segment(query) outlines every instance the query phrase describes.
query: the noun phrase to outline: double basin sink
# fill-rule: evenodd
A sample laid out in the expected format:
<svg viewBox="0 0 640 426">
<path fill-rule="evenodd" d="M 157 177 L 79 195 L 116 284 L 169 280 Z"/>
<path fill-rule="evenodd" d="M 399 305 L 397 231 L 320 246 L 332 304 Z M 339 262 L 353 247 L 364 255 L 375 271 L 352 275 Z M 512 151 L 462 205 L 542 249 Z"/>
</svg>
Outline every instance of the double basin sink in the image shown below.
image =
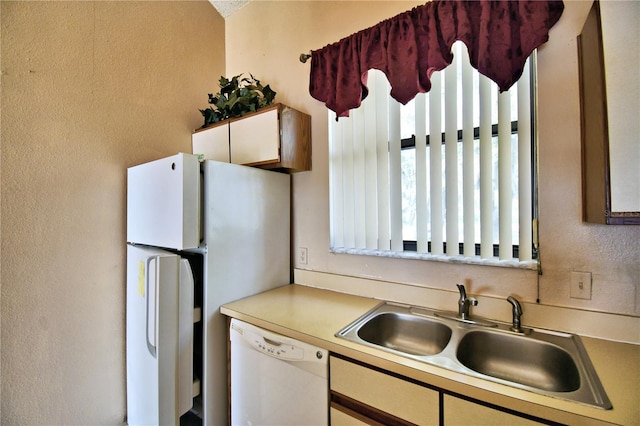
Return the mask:
<svg viewBox="0 0 640 426">
<path fill-rule="evenodd" d="M 542 394 L 604 409 L 613 408 L 599 380 L 587 353 L 578 336 L 564 333 L 542 330 L 523 329 L 520 333 L 511 331 L 509 325 L 490 321 L 459 320 L 455 318 L 455 314 L 384 302 L 338 332 L 336 336 L 450 370 Z"/>
</svg>

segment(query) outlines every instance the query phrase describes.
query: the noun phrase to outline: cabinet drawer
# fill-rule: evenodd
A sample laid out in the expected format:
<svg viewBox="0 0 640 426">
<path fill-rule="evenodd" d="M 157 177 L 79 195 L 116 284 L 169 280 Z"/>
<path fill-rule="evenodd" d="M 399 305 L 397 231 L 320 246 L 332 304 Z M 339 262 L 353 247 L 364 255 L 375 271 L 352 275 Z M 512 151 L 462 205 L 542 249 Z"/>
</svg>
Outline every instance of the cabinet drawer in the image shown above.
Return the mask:
<svg viewBox="0 0 640 426">
<path fill-rule="evenodd" d="M 331 426 L 362 426 L 369 424 L 353 416 L 342 411 L 332 407 L 330 410 L 330 422 Z"/>
<path fill-rule="evenodd" d="M 444 403 L 443 416 L 445 425 L 453 425 L 470 424 L 470 422 L 478 426 L 508 425 L 513 426 L 527 426 L 540 425 L 541 423 L 481 405 L 477 404 L 448 395 L 444 395 Z"/>
<path fill-rule="evenodd" d="M 439 392 L 402 379 L 335 357 L 330 357 L 330 376 L 331 390 L 387 413 L 415 424 L 426 425 L 439 423 Z"/>
</svg>

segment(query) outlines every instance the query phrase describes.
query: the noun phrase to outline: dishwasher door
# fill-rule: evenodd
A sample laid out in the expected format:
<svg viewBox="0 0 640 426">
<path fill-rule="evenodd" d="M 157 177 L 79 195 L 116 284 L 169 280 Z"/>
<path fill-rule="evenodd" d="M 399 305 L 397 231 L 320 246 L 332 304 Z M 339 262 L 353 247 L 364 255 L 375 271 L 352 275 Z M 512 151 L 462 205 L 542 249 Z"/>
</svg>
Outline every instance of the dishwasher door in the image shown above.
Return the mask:
<svg viewBox="0 0 640 426">
<path fill-rule="evenodd" d="M 321 425 L 328 425 L 328 351 L 270 332 L 232 318 L 230 330 L 231 350 L 231 424 L 235 426 L 240 425 L 276 425 L 280 426 Z"/>
</svg>

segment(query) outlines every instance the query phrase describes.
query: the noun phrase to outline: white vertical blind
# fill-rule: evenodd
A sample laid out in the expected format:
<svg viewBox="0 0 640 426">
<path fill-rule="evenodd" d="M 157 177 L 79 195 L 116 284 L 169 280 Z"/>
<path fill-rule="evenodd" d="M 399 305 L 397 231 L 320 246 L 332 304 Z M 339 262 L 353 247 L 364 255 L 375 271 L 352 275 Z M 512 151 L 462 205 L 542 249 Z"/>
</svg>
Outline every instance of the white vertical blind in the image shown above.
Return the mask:
<svg viewBox="0 0 640 426">
<path fill-rule="evenodd" d="M 349 247 L 355 247 L 354 220 L 354 175 L 353 160 L 354 156 L 353 147 L 353 129 L 345 123 L 341 124 L 343 165 L 342 174 L 343 198 L 342 202 L 344 211 L 343 215 L 344 237 L 344 244 Z"/>
<path fill-rule="evenodd" d="M 336 123 L 334 120 L 329 119 L 329 138 L 331 142 L 329 146 L 330 170 L 331 205 L 330 212 L 330 243 L 332 247 L 345 247 L 344 240 L 344 219 L 343 221 L 344 208 L 342 200 L 344 196 L 342 172 L 343 166 L 341 127 L 345 127 L 345 121 Z"/>
<path fill-rule="evenodd" d="M 391 248 L 394 251 L 403 251 L 402 219 L 402 193 L 401 170 L 401 149 L 400 104 L 392 101 L 389 105 L 389 153 L 390 207 Z"/>
<path fill-rule="evenodd" d="M 343 204 L 344 213 L 343 217 L 344 235 L 344 244 L 348 247 L 356 247 L 353 225 L 354 221 L 353 184 L 353 128 L 344 124 L 339 127 L 341 127 L 342 141 L 342 182 Z"/>
<path fill-rule="evenodd" d="M 430 162 L 429 166 L 430 172 L 431 227 L 431 253 L 436 254 L 442 254 L 444 250 L 443 245 L 444 238 L 443 233 L 443 188 L 442 165 L 442 147 L 440 142 L 442 137 L 441 114 L 442 105 L 441 98 L 441 88 L 442 84 L 441 73 L 434 73 L 431 78 L 432 86 L 429 96 L 429 138 Z"/>
<path fill-rule="evenodd" d="M 431 76 L 432 87 L 429 93 L 417 95 L 410 108 L 411 114 L 401 113 L 400 104 L 389 97 L 390 88 L 385 76 L 379 70 L 368 73 L 370 94 L 359 109 L 351 111 L 351 117 L 337 121 L 330 115 L 331 246 L 335 249 L 403 252 L 405 239 L 414 233 L 417 254 L 492 259 L 497 245 L 499 259 L 513 259 L 513 245 L 518 245 L 520 260 L 532 260 L 532 136 L 530 80 L 527 67 L 515 90 L 498 94 L 497 86 L 470 66 L 465 46 L 454 46 L 455 58 L 452 65 Z M 415 146 L 409 147 L 413 155 L 402 154 L 402 135 L 414 133 Z M 512 134 L 512 121 L 517 122 L 518 134 Z"/>
<path fill-rule="evenodd" d="M 379 74 L 370 72 L 369 75 L 375 74 L 373 84 L 369 85 L 375 89 L 376 118 L 376 151 L 377 155 L 378 201 L 378 249 L 383 250 L 391 250 L 390 241 L 391 241 L 389 204 L 390 200 L 389 189 L 389 161 L 388 157 L 389 153 L 388 121 L 389 113 L 389 86 L 386 78 Z M 369 98 L 374 97 L 370 95 Z"/>
<path fill-rule="evenodd" d="M 474 109 L 475 101 L 473 81 L 473 68 L 470 66 L 467 49 L 462 46 L 458 45 L 459 48 L 457 54 L 461 56 L 461 79 L 462 98 L 461 106 L 462 112 L 463 166 L 463 200 L 462 204 L 463 212 L 464 233 L 463 242 L 464 250 L 463 252 L 464 256 L 470 257 L 475 255 L 475 217 L 476 213 L 475 192 L 475 171 L 474 138 Z"/>
<path fill-rule="evenodd" d="M 364 206 L 366 242 L 366 249 L 378 249 L 378 183 L 377 148 L 376 144 L 377 140 L 377 127 L 369 123 L 375 123 L 377 115 L 375 98 L 373 98 L 373 102 L 369 101 L 363 105 L 364 113 L 364 120 L 365 168 L 365 179 Z"/>
<path fill-rule="evenodd" d="M 366 248 L 366 221 L 360 220 L 365 214 L 366 177 L 365 172 L 365 143 L 364 108 L 359 108 L 354 112 L 353 141 L 353 150 L 354 154 L 353 163 L 353 209 L 354 247 L 359 248 Z"/>
<path fill-rule="evenodd" d="M 445 118 L 445 186 L 445 192 L 446 212 L 445 216 L 446 230 L 446 254 L 450 256 L 454 256 L 459 254 L 459 234 L 458 229 L 459 225 L 458 214 L 458 121 L 457 113 L 458 101 L 458 55 L 456 54 L 452 63 L 445 70 Z"/>
<path fill-rule="evenodd" d="M 531 81 L 529 72 L 524 72 L 517 84 L 518 102 L 518 183 L 520 195 L 526 192 L 532 194 L 532 137 L 531 114 Z M 532 250 L 532 231 L 531 231 L 533 216 L 532 203 L 532 197 L 519 196 L 519 260 L 531 260 L 533 255 Z M 530 69 L 529 59 L 525 68 Z"/>
<path fill-rule="evenodd" d="M 503 92 L 498 95 L 498 157 L 499 217 L 499 259 L 506 259 L 512 257 L 512 203 L 513 203 L 511 187 L 512 180 L 511 175 L 512 170 L 511 153 L 511 131 L 510 108 L 510 96 L 509 92 Z"/>
<path fill-rule="evenodd" d="M 479 75 L 479 99 L 480 103 L 479 114 L 480 166 L 480 218 L 481 240 L 480 256 L 483 258 L 489 258 L 493 257 L 493 245 L 494 241 L 493 222 L 494 198 L 493 193 L 493 155 L 492 132 L 492 99 L 491 82 L 486 76 Z"/>
<path fill-rule="evenodd" d="M 428 190 L 427 181 L 427 158 L 426 135 L 426 95 L 420 94 L 416 97 L 414 106 L 415 116 L 415 138 L 416 142 L 415 149 L 416 187 L 416 234 L 417 238 L 416 243 L 416 251 L 419 253 L 427 253 L 429 237 L 428 228 L 429 213 L 426 194 Z"/>
</svg>

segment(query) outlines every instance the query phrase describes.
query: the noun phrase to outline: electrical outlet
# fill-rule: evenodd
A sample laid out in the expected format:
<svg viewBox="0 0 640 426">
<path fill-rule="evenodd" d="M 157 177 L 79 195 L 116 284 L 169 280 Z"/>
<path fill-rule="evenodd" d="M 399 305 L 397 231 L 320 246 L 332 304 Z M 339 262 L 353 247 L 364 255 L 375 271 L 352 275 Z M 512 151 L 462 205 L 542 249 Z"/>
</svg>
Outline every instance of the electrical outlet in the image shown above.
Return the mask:
<svg viewBox="0 0 640 426">
<path fill-rule="evenodd" d="M 592 276 L 590 272 L 581 272 L 573 271 L 571 274 L 571 278 L 570 297 L 577 299 L 584 299 L 589 300 L 591 299 L 592 285 Z"/>
<path fill-rule="evenodd" d="M 298 258 L 299 264 L 303 265 L 307 265 L 308 263 L 308 249 L 305 247 L 299 247 L 298 252 Z"/>
</svg>

